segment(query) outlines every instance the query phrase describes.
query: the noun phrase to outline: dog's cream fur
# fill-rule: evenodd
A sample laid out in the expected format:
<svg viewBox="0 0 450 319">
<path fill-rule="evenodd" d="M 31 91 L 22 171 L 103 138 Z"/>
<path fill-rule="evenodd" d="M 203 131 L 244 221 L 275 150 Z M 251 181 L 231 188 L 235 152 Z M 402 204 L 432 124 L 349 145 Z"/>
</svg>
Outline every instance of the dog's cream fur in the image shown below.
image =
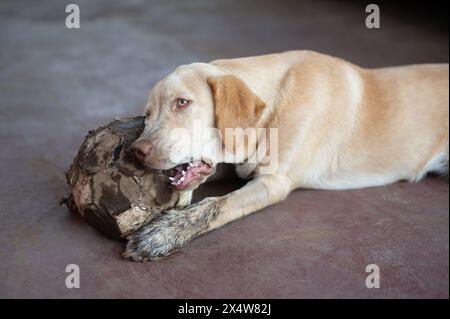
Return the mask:
<svg viewBox="0 0 450 319">
<path fill-rule="evenodd" d="M 156 145 L 147 165 L 164 170 L 178 164 L 171 162 L 167 155 L 169 149 L 177 148 L 176 142 L 168 140 L 170 130 L 176 127 L 191 129 L 193 120 L 200 120 L 205 127 L 253 127 L 278 128 L 278 166 L 274 174 L 261 174 L 261 163 L 239 163 L 237 170 L 240 175 L 252 179 L 245 187 L 223 197 L 206 199 L 181 213 L 168 212 L 165 219 L 155 221 L 130 241 L 126 255 L 138 260 L 163 256 L 180 247 L 191 238 L 284 199 L 295 188 L 344 189 L 383 185 L 401 180 L 418 181 L 429 172 L 448 173 L 449 150 L 449 64 L 415 65 L 374 69 L 364 69 L 340 59 L 309 51 L 291 51 L 284 53 L 192 64 L 180 67 L 159 83 L 152 91 L 147 108 L 149 130 L 140 138 L 148 138 Z M 183 224 L 183 218 L 192 222 L 208 220 L 201 229 L 181 232 L 168 225 Z M 181 112 L 174 112 L 171 106 L 176 97 L 192 100 L 192 105 Z M 211 150 L 206 149 L 199 156 L 215 163 L 219 161 Z M 225 143 L 224 151 L 233 152 L 235 146 Z M 212 144 L 220 148 L 223 142 L 219 140 Z"/>
</svg>

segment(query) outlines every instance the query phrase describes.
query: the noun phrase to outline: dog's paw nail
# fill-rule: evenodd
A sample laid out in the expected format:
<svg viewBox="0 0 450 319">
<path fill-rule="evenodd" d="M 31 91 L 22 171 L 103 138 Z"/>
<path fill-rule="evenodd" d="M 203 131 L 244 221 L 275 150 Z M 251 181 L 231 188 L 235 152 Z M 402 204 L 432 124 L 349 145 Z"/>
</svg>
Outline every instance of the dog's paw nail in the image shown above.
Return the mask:
<svg viewBox="0 0 450 319">
<path fill-rule="evenodd" d="M 130 250 L 126 250 L 126 251 L 122 253 L 122 257 L 126 259 L 134 259 L 132 258 L 136 255 L 135 254 L 134 252 Z"/>
<path fill-rule="evenodd" d="M 125 250 L 122 254 L 122 257 L 126 259 L 129 259 L 135 261 L 142 261 L 143 257 L 140 256 L 140 252 L 134 247 L 134 243 L 133 241 L 129 241 L 127 245 Z"/>
</svg>

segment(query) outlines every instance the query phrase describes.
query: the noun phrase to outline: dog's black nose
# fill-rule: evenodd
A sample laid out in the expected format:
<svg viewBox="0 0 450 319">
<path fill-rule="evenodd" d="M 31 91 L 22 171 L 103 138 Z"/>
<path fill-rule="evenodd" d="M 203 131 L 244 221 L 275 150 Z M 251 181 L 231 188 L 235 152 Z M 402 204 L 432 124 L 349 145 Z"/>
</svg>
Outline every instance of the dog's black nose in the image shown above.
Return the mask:
<svg viewBox="0 0 450 319">
<path fill-rule="evenodd" d="M 128 152 L 129 152 L 139 161 L 144 164 L 146 160 L 147 157 L 150 156 L 153 149 L 153 144 L 150 142 L 144 139 L 135 142 L 129 147 Z"/>
</svg>

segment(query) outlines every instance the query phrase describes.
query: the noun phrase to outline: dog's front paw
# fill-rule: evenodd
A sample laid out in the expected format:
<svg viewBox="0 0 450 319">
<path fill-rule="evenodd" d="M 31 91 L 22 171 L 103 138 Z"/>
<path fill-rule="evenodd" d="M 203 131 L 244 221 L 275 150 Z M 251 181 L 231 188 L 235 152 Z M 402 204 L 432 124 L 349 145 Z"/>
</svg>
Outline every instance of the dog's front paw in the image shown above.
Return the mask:
<svg viewBox="0 0 450 319">
<path fill-rule="evenodd" d="M 154 260 L 163 257 L 172 253 L 180 248 L 197 235 L 208 229 L 210 224 L 218 214 L 223 204 L 223 200 L 219 198 L 208 198 L 181 210 L 171 210 L 165 213 L 160 214 L 149 223 L 136 231 L 130 238 L 123 256 L 126 258 L 130 258 L 135 261 L 141 261 Z"/>
<path fill-rule="evenodd" d="M 123 254 L 124 258 L 129 258 L 135 261 L 141 261 L 154 260 L 165 256 L 173 252 L 183 245 L 176 224 L 176 219 L 180 219 L 178 211 L 173 210 L 162 214 L 154 219 L 148 224 L 142 227 L 129 237 L 125 252 Z"/>
</svg>

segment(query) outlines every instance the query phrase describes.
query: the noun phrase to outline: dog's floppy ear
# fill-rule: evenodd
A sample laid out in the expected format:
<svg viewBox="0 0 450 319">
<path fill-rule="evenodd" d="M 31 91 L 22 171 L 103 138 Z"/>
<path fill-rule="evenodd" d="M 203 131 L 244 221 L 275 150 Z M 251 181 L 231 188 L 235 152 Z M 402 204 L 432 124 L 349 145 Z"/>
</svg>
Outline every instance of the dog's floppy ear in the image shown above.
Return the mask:
<svg viewBox="0 0 450 319">
<path fill-rule="evenodd" d="M 226 128 L 240 128 L 244 129 L 261 127 L 262 123 L 260 123 L 262 113 L 266 106 L 265 102 L 260 99 L 241 79 L 233 75 L 226 75 L 210 77 L 206 80 L 211 89 L 214 102 L 216 127 L 220 130 L 224 141 L 225 131 Z M 224 142 L 226 148 L 235 151 L 235 145 L 234 140 Z"/>
</svg>

